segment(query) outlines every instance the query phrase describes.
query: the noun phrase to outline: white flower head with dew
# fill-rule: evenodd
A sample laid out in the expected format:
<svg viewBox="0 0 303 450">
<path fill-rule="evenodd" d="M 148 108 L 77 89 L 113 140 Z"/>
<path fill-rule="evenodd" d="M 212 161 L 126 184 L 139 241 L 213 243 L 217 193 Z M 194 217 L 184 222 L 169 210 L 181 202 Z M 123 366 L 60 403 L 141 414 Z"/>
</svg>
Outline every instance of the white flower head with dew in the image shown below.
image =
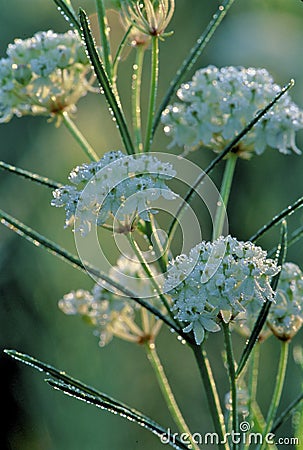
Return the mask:
<svg viewBox="0 0 303 450">
<path fill-rule="evenodd" d="M 170 146 L 177 145 L 183 147 L 186 152 L 205 146 L 216 152 L 221 152 L 228 143 L 240 133 L 243 129 L 254 117 L 257 112 L 267 106 L 281 90 L 266 69 L 262 69 L 238 67 L 224 67 L 220 69 L 214 66 L 209 66 L 197 71 L 190 82 L 183 84 L 177 93 L 180 101 L 167 107 L 164 111 L 162 117 L 165 133 L 173 139 Z M 295 133 L 303 127 L 303 112 L 291 99 L 287 92 L 259 121 L 253 128 L 238 144 L 234 150 L 238 155 L 244 158 L 250 158 L 254 152 L 259 155 L 263 153 L 267 146 L 286 154 L 292 151 L 301 154 L 295 143 Z"/>
<path fill-rule="evenodd" d="M 204 339 L 206 331 L 215 332 L 220 330 L 220 321 L 230 322 L 252 302 L 262 304 L 266 300 L 274 300 L 274 293 L 270 285 L 271 277 L 278 273 L 279 269 L 273 260 L 266 258 L 266 252 L 250 242 L 242 242 L 230 236 L 219 238 L 213 242 L 203 241 L 190 251 L 189 256 L 185 255 L 176 258 L 172 263 L 166 279 L 165 288 L 172 297 L 175 316 L 180 322 L 185 324 L 184 332 L 193 332 L 197 343 L 200 344 Z M 193 257 L 197 257 L 197 263 L 188 275 L 187 267 Z M 176 287 L 176 279 L 180 281 Z"/>
<path fill-rule="evenodd" d="M 58 118 L 63 111 L 74 112 L 76 108 L 76 104 L 79 99 L 87 94 L 88 90 L 93 90 L 92 85 L 94 78 L 82 43 L 78 33 L 71 31 L 61 34 L 50 31 L 38 32 L 32 37 L 24 40 L 16 39 L 13 44 L 9 44 L 7 51 L 7 57 L 0 59 L 0 122 L 9 122 L 14 115 L 18 117 L 26 115 L 44 115 Z"/>
<path fill-rule="evenodd" d="M 154 156 L 150 155 L 137 155 L 127 156 L 119 151 L 106 153 L 100 161 L 76 167 L 69 175 L 69 180 L 79 189 L 69 185 L 58 188 L 54 191 L 52 205 L 59 207 L 64 206 L 66 211 L 66 226 L 75 225 L 75 231 L 80 232 L 82 236 L 87 235 L 95 224 L 102 226 L 109 218 L 113 218 L 120 225 L 120 232 L 131 232 L 135 224 L 136 220 L 141 218 L 149 222 L 149 213 L 154 214 L 151 203 L 161 197 L 169 201 L 177 197 L 165 183 L 176 175 L 171 163 L 164 163 Z"/>
<path fill-rule="evenodd" d="M 283 264 L 280 275 L 275 297 L 275 301 L 271 306 L 267 320 L 267 324 L 263 329 L 259 337 L 260 342 L 264 340 L 272 334 L 282 340 L 286 341 L 292 339 L 302 326 L 303 322 L 303 274 L 298 265 L 288 262 Z M 235 330 L 246 337 L 250 335 L 255 324 L 261 309 L 261 305 L 250 303 L 244 312 L 239 314 L 235 320 L 233 326 Z"/>
</svg>

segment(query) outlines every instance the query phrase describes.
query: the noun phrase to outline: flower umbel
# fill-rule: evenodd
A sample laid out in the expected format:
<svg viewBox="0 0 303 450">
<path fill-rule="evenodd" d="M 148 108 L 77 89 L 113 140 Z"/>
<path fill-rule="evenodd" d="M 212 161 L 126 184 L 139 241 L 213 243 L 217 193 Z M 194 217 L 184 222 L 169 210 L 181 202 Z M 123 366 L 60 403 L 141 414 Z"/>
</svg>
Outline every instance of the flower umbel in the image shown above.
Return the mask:
<svg viewBox="0 0 303 450">
<path fill-rule="evenodd" d="M 230 322 L 251 303 L 263 304 L 266 299 L 273 300 L 275 295 L 270 286 L 270 280 L 272 276 L 279 272 L 279 268 L 272 259 L 266 259 L 266 252 L 250 242 L 242 242 L 230 236 L 219 238 L 213 242 L 207 242 L 203 241 L 190 251 L 189 256 L 183 255 L 178 256 L 171 264 L 165 284 L 165 288 L 171 296 L 173 301 L 173 308 L 179 321 L 185 323 L 184 333 L 193 331 L 196 341 L 199 345 L 204 339 L 206 331 L 215 332 L 220 330 L 219 321 Z M 188 267 L 194 267 L 192 271 L 188 274 Z M 179 284 L 175 287 L 178 280 Z"/>
<path fill-rule="evenodd" d="M 81 315 L 86 322 L 94 327 L 94 333 L 99 336 L 99 345 L 102 347 L 109 343 L 114 336 L 130 342 L 143 343 L 149 340 L 154 340 L 159 331 L 162 323 L 149 313 L 145 311 L 133 301 L 120 296 L 112 290 L 112 286 L 109 291 L 106 285 L 95 284 L 91 292 L 81 289 L 66 294 L 59 302 L 59 307 L 65 314 L 72 315 Z M 112 267 L 109 274 L 112 280 L 118 282 L 123 283 L 138 296 L 149 297 L 149 301 L 158 306 L 159 301 L 155 297 L 150 281 L 146 276 L 142 267 L 135 257 L 126 257 L 122 256 L 117 260 L 117 265 Z"/>
<path fill-rule="evenodd" d="M 302 326 L 303 322 L 303 273 L 297 265 L 293 263 L 285 263 L 282 268 L 276 294 L 276 302 L 272 306 L 270 310 L 267 323 L 273 334 L 281 340 L 286 341 L 292 339 Z"/>
<path fill-rule="evenodd" d="M 153 36 L 164 37 L 168 35 L 165 31 L 174 13 L 175 5 L 174 0 L 145 0 L 139 1 L 128 0 L 130 1 L 121 2 L 124 20 L 144 35 L 149 36 Z"/>
<path fill-rule="evenodd" d="M 184 146 L 186 152 L 197 149 L 201 146 L 209 147 L 214 151 L 219 153 L 252 119 L 256 113 L 270 102 L 281 89 L 274 81 L 266 69 L 235 67 L 224 67 L 220 69 L 214 66 L 209 66 L 197 71 L 191 81 L 182 85 L 177 94 L 181 101 L 167 107 L 163 113 L 162 118 L 165 133 L 172 138 L 172 145 Z M 234 150 L 238 155 L 244 158 L 250 158 L 254 152 L 259 155 L 263 153 L 267 146 L 278 149 L 282 153 L 301 153 L 295 143 L 295 132 L 303 128 L 303 113 L 286 93 L 274 106 L 254 127 L 241 141 Z"/>
<path fill-rule="evenodd" d="M 176 175 L 170 163 L 164 163 L 152 155 L 125 156 L 121 151 L 106 153 L 100 161 L 76 167 L 69 175 L 69 179 L 75 186 L 67 185 L 55 190 L 53 196 L 52 205 L 58 207 L 64 206 L 66 211 L 66 226 L 74 226 L 76 217 L 76 230 L 85 235 L 89 232 L 94 224 L 103 225 L 110 217 L 114 219 L 115 231 L 127 233 L 133 230 L 137 219 L 149 220 L 149 213 L 155 213 L 150 204 L 161 196 L 168 200 L 174 199 L 175 195 L 167 186 L 165 182 Z"/>
<path fill-rule="evenodd" d="M 57 34 L 50 30 L 46 32 L 38 32 L 31 38 L 23 40 L 17 38 L 14 43 L 9 45 L 7 51 L 7 58 L 0 59 L 0 122 L 9 122 L 14 114 L 18 117 L 26 115 L 44 115 L 57 118 L 63 111 L 74 112 L 77 101 L 93 89 L 91 85 L 93 80 L 90 67 L 79 35 L 72 31 L 62 34 Z"/>
</svg>

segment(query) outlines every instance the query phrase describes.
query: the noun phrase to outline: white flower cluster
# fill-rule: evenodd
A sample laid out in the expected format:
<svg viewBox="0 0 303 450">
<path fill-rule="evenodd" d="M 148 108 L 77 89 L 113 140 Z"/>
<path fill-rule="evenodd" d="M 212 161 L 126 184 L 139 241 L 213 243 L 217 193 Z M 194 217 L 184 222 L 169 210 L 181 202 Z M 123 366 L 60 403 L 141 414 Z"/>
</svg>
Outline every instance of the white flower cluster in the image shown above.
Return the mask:
<svg viewBox="0 0 303 450">
<path fill-rule="evenodd" d="M 279 280 L 278 287 L 276 294 L 276 302 L 271 307 L 267 323 L 273 334 L 282 340 L 290 340 L 299 330 L 303 323 L 303 273 L 297 265 L 293 263 L 285 263 L 282 268 Z"/>
<path fill-rule="evenodd" d="M 263 341 L 273 333 L 277 337 L 282 340 L 290 340 L 299 330 L 303 323 L 303 273 L 296 264 L 288 262 L 283 264 L 281 271 L 275 298 L 275 302 L 272 303 L 268 317 L 267 324 L 263 329 L 259 337 L 259 341 Z M 250 335 L 255 324 L 261 309 L 261 305 L 250 303 L 247 307 L 246 311 L 238 315 L 234 323 L 234 329 L 246 337 Z"/>
<path fill-rule="evenodd" d="M 160 322 L 146 312 L 144 326 L 140 323 L 135 323 L 139 321 L 138 311 L 142 309 L 134 302 L 113 292 L 112 286 L 109 291 L 104 285 L 95 284 L 91 292 L 86 290 L 80 289 L 66 294 L 59 302 L 59 307 L 66 315 L 79 315 L 83 317 L 85 321 L 94 327 L 95 333 L 99 338 L 99 345 L 103 347 L 111 341 L 114 336 L 131 342 L 135 342 L 139 343 L 150 337 L 155 337 L 160 328 Z M 134 257 L 130 258 L 122 256 L 118 260 L 116 266 L 112 267 L 109 273 L 112 280 L 121 284 L 121 282 L 137 296 L 149 297 L 152 303 L 158 303 L 152 288 L 150 281 L 146 276 L 138 260 Z"/>
<path fill-rule="evenodd" d="M 70 31 L 63 34 L 57 34 L 50 30 L 46 32 L 38 32 L 31 38 L 23 40 L 17 39 L 8 46 L 6 58 L 0 59 L 0 123 L 10 121 L 14 114 L 18 117 L 25 115 L 43 115 L 54 116 L 64 111 L 74 111 L 76 102 L 90 90 L 93 78 L 89 81 L 87 77 L 91 70 L 80 38 L 76 32 Z"/>
<path fill-rule="evenodd" d="M 250 242 L 242 242 L 230 236 L 219 238 L 213 242 L 207 242 L 203 241 L 190 251 L 189 256 L 183 255 L 177 257 L 172 263 L 169 269 L 164 289 L 171 295 L 176 318 L 181 322 L 186 324 L 184 332 L 193 332 L 197 343 L 200 344 L 204 339 L 206 331 L 215 332 L 220 330 L 220 321 L 229 322 L 245 309 L 249 303 L 255 303 L 262 304 L 266 299 L 273 300 L 274 294 L 270 285 L 270 278 L 280 271 L 274 261 L 266 258 L 266 252 Z"/>
<path fill-rule="evenodd" d="M 156 200 L 161 196 L 168 200 L 175 199 L 175 194 L 166 186 L 165 181 L 175 177 L 175 172 L 170 163 L 164 163 L 151 155 L 140 155 L 126 156 L 120 151 L 106 153 L 100 161 L 82 165 L 75 168 L 69 175 L 69 180 L 80 189 L 70 185 L 61 187 L 53 192 L 52 206 L 60 207 L 65 206 L 66 214 L 66 226 L 74 225 L 76 215 L 76 230 L 85 235 L 89 232 L 94 224 L 103 225 L 110 216 L 116 219 L 121 227 L 120 232 L 129 232 L 133 226 L 134 221 L 138 216 L 145 220 L 149 220 L 149 213 L 156 213 L 149 206 L 151 202 Z"/>
<path fill-rule="evenodd" d="M 236 67 L 224 67 L 220 69 L 214 66 L 209 66 L 196 72 L 191 82 L 182 85 L 177 94 L 181 102 L 168 106 L 164 111 L 162 117 L 165 133 L 172 138 L 171 146 L 176 145 L 184 147 L 187 152 L 202 146 L 210 147 L 214 152 L 220 152 L 253 118 L 256 113 L 267 105 L 277 94 L 281 89 L 274 81 L 270 74 L 264 69 Z M 235 150 L 242 158 L 249 158 L 254 151 L 258 155 L 264 152 L 267 146 L 277 149 L 282 153 L 288 153 L 292 150 L 296 153 L 301 154 L 295 143 L 295 132 L 303 128 L 303 113 L 286 93 L 240 142 Z"/>
</svg>

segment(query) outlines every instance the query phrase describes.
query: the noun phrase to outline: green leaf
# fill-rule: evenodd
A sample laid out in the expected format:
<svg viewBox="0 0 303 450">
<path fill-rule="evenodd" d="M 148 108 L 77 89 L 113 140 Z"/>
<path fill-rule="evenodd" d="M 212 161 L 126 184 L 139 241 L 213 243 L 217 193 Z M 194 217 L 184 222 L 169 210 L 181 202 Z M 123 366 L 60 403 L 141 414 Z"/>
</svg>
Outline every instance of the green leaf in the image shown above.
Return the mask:
<svg viewBox="0 0 303 450">
<path fill-rule="evenodd" d="M 245 347 L 240 359 L 236 374 L 236 377 L 239 377 L 246 364 L 251 353 L 255 345 L 263 327 L 265 323 L 272 303 L 273 301 L 267 300 L 263 305 L 257 319 L 250 337 Z M 281 227 L 281 235 L 280 244 L 278 248 L 277 255 L 277 263 L 280 267 L 284 263 L 286 255 L 287 249 L 287 226 L 285 221 L 283 221 Z M 271 286 L 274 291 L 276 290 L 281 272 L 280 272 L 272 279 Z"/>
<path fill-rule="evenodd" d="M 301 393 L 281 414 L 276 421 L 275 421 L 271 430 L 271 433 L 275 433 L 290 417 L 294 411 L 303 400 L 303 393 Z"/>
<path fill-rule="evenodd" d="M 300 197 L 298 200 L 284 209 L 272 219 L 265 225 L 258 230 L 253 236 L 251 236 L 249 240 L 253 242 L 260 238 L 263 234 L 279 223 L 282 220 L 287 217 L 291 215 L 297 210 L 303 206 L 303 197 Z"/>
<path fill-rule="evenodd" d="M 32 181 L 46 186 L 51 188 L 56 189 L 62 186 L 62 184 L 56 182 L 50 179 L 28 171 L 6 163 L 2 161 L 0 161 L 0 169 L 1 169 L 5 170 Z"/>
<path fill-rule="evenodd" d="M 169 318 L 165 316 L 157 309 L 148 302 L 136 296 L 134 293 L 118 283 L 114 281 L 106 274 L 85 261 L 81 261 L 77 256 L 69 252 L 65 249 L 16 219 L 0 209 L 0 222 L 5 226 L 21 236 L 36 246 L 45 249 L 52 254 L 70 264 L 75 268 L 92 275 L 114 287 L 117 291 L 133 300 L 141 306 L 149 311 L 182 336 L 183 334 Z"/>
<path fill-rule="evenodd" d="M 206 29 L 198 39 L 196 43 L 192 48 L 189 53 L 188 57 L 184 60 L 179 69 L 177 70 L 175 78 L 171 82 L 168 90 L 165 95 L 157 113 L 154 120 L 153 127 L 152 136 L 153 136 L 160 122 L 161 115 L 164 110 L 169 103 L 172 97 L 183 80 L 185 76 L 190 70 L 195 63 L 210 40 L 216 30 L 232 5 L 235 0 L 225 0 L 220 5 L 217 10 L 212 19 L 209 23 Z"/>
<path fill-rule="evenodd" d="M 117 125 L 126 150 L 128 154 L 134 154 L 134 149 L 133 145 L 122 109 L 116 97 L 99 56 L 89 25 L 89 20 L 84 10 L 80 9 L 79 15 L 82 28 L 82 34 L 85 44 L 87 52 L 101 88 L 105 95 L 109 105 L 110 110 L 112 113 Z"/>
<path fill-rule="evenodd" d="M 154 434 L 160 438 L 167 435 L 167 430 L 148 417 L 125 404 L 87 385 L 65 373 L 28 355 L 12 350 L 5 350 L 6 354 L 36 369 L 45 373 L 52 378 L 45 381 L 54 388 L 59 390 L 71 396 L 98 407 L 114 414 L 118 414 L 125 419 L 136 423 Z M 169 437 L 167 444 L 178 450 L 188 450 L 188 447 L 183 444 L 178 438 L 174 439 L 173 435 Z"/>
<path fill-rule="evenodd" d="M 59 10 L 63 15 L 67 22 L 71 24 L 79 33 L 81 36 L 81 27 L 79 22 L 75 14 L 72 9 L 68 6 L 64 0 L 54 0 L 54 2 L 57 6 Z"/>
</svg>

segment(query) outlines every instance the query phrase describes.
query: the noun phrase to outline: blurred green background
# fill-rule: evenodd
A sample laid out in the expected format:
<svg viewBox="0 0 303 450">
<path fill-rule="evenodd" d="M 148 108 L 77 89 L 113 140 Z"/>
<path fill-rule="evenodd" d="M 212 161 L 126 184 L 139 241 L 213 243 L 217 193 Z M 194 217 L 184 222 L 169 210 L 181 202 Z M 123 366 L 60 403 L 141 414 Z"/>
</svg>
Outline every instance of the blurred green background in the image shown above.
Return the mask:
<svg viewBox="0 0 303 450">
<path fill-rule="evenodd" d="M 18 349 L 50 363 L 144 412 L 166 426 L 173 428 L 144 352 L 140 347 L 116 340 L 101 350 L 92 332 L 78 317 L 67 317 L 58 310 L 57 301 L 72 289 L 92 287 L 92 280 L 54 257 L 34 247 L 2 226 L 0 232 L 0 347 Z M 0 353 L 1 398 L 1 449 L 22 450 L 80 450 L 163 449 L 157 439 L 145 431 L 118 418 L 55 392 L 43 382 L 43 376 L 10 360 Z M 303 107 L 303 4 L 298 0 L 237 0 L 194 69 L 210 64 L 266 67 L 281 85 L 295 77 L 296 84 L 291 93 L 296 102 Z M 239 164 L 229 210 L 230 232 L 241 239 L 246 239 L 274 214 L 303 194 L 303 159 L 295 155 L 285 156 L 268 149 L 263 156 Z M 71 168 L 85 160 L 81 151 L 63 127 L 57 129 L 44 118 L 16 118 L 0 127 L 1 160 L 64 182 Z M 9 174 L 0 173 L 1 208 L 72 250 L 74 246 L 72 232 L 63 229 L 64 212 L 50 207 L 51 194 L 49 190 Z M 210 431 L 212 427 L 198 374 L 190 352 L 164 329 L 159 339 L 159 351 L 179 402 L 192 429 L 197 432 Z M 170 80 L 191 46 L 207 24 L 219 3 L 214 0 L 176 0 L 176 13 L 170 28 L 176 32 L 161 45 L 161 52 L 159 97 L 164 94 Z M 68 27 L 51 0 L 0 0 L 0 56 L 4 56 L 8 43 L 14 39 L 30 37 L 34 32 L 49 29 L 63 33 Z M 100 154 L 120 147 L 120 140 L 102 97 L 90 95 L 79 102 L 76 122 Z M 263 345 L 259 390 L 260 406 L 266 410 L 270 399 L 279 349 L 278 343 L 272 338 Z M 215 335 L 207 344 L 222 398 L 228 389 L 225 372 L 220 356 L 223 346 L 221 335 Z M 287 375 L 288 379 L 282 401 L 285 407 L 299 392 L 301 374 L 291 355 Z M 126 109 L 129 102 L 132 55 L 120 66 L 120 86 Z M 190 159 L 205 167 L 213 156 L 209 151 L 189 155 Z M 303 266 L 301 241 L 289 251 L 289 259 Z M 265 248 L 271 248 L 278 240 L 278 230 L 274 230 L 261 241 Z M 153 150 L 165 151 L 168 141 L 159 130 Z M 81 4 L 90 14 L 94 11 L 94 1 L 74 1 L 76 7 Z M 299 211 L 290 221 L 290 230 L 302 223 L 302 215 Z M 290 422 L 279 431 L 282 436 L 292 436 L 292 426 Z M 223 165 L 212 176 L 218 184 Z M 236 352 L 240 352 L 244 341 L 238 337 Z M 302 332 L 295 339 L 296 346 L 302 342 Z M 298 139 L 298 146 L 303 148 L 302 134 Z"/>
</svg>

